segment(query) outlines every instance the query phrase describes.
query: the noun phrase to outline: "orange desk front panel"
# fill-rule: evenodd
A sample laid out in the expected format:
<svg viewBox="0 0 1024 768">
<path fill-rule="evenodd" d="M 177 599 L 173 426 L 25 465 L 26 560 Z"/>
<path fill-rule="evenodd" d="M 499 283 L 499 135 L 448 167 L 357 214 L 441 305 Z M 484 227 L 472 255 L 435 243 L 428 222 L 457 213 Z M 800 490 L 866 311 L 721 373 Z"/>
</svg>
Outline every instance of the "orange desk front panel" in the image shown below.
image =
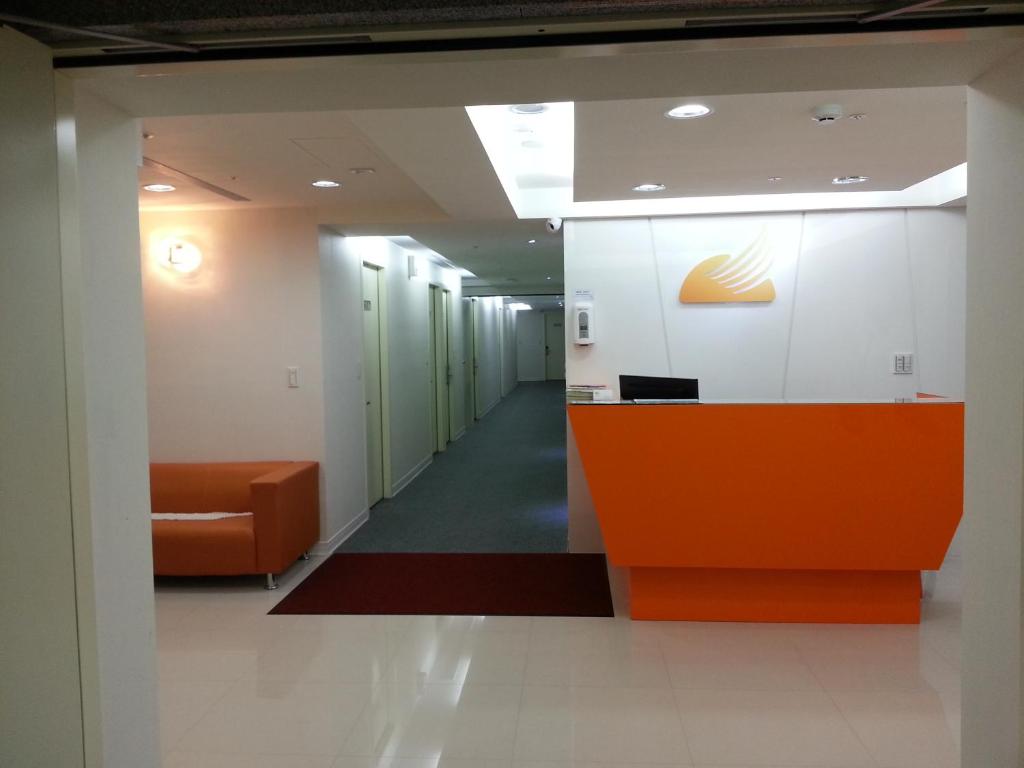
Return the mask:
<svg viewBox="0 0 1024 768">
<path fill-rule="evenodd" d="M 920 571 L 939 568 L 961 517 L 963 490 L 963 405 L 959 403 L 825 404 L 569 405 L 571 423 L 611 563 L 630 570 L 631 616 L 642 619 L 894 623 L 918 623 L 920 616 Z"/>
</svg>

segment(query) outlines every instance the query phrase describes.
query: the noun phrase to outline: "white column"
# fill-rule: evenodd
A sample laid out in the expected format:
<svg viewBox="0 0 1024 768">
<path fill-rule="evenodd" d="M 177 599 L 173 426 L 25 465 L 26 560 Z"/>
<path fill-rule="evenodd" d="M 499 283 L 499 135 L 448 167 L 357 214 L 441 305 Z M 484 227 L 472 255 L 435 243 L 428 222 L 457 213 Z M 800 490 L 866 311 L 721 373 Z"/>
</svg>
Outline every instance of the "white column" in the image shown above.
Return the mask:
<svg viewBox="0 0 1024 768">
<path fill-rule="evenodd" d="M 1022 705 L 1022 571 L 1024 491 L 1024 55 L 1015 55 L 973 82 L 968 92 L 968 204 L 965 528 L 963 642 L 963 768 L 1018 768 L 1024 759 L 1021 747 Z"/>
<path fill-rule="evenodd" d="M 61 262 L 53 74 L 49 49 L 11 30 L 0 27 L 0 150 L 0 389 L 0 699 L 0 766 L 84 766 L 84 734 L 78 634 L 74 543 L 69 468 L 61 281 Z"/>
<path fill-rule="evenodd" d="M 58 88 L 62 218 L 59 225 L 63 250 L 67 377 L 67 407 L 70 418 L 70 452 L 76 530 L 91 538 L 90 557 L 79 558 L 80 601 L 91 592 L 91 605 L 85 606 L 80 626 L 91 646 L 94 669 L 84 668 L 83 691 L 98 702 L 103 766 L 153 768 L 160 764 L 156 683 L 154 603 L 149 499 L 145 353 L 139 244 L 138 201 L 139 125 L 129 114 L 62 79 Z M 84 580 L 91 589 L 80 589 Z"/>
</svg>

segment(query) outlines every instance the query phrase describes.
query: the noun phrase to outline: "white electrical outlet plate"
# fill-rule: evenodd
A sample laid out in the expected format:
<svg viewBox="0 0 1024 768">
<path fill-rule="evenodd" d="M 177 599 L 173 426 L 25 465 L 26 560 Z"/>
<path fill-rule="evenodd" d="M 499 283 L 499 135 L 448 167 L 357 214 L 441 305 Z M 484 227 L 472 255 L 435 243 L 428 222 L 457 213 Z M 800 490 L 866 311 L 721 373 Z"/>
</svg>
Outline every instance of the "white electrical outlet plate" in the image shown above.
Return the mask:
<svg viewBox="0 0 1024 768">
<path fill-rule="evenodd" d="M 908 375 L 913 373 L 913 354 L 908 353 L 894 354 L 892 373 L 896 375 Z"/>
</svg>

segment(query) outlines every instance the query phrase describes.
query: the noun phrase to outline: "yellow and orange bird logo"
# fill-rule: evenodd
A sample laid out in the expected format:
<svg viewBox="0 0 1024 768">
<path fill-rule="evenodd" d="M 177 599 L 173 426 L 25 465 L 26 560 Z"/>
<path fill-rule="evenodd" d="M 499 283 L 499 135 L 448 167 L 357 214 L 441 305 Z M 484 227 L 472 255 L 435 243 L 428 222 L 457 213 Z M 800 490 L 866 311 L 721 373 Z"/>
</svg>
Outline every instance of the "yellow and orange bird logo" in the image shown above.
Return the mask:
<svg viewBox="0 0 1024 768">
<path fill-rule="evenodd" d="M 770 302 L 776 298 L 775 286 L 769 276 L 774 259 L 767 242 L 766 234 L 763 230 L 756 240 L 736 256 L 725 254 L 716 255 L 704 260 L 695 266 L 685 278 L 679 293 L 679 302 L 684 303 L 739 303 Z"/>
</svg>

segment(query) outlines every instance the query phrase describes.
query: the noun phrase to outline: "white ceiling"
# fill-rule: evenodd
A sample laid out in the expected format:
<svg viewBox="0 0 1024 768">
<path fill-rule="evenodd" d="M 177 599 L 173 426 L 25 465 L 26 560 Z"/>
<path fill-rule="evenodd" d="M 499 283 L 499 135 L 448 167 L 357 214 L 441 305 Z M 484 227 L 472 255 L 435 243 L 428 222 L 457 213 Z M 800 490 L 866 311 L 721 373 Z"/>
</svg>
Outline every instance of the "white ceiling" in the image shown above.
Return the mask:
<svg viewBox="0 0 1024 768">
<path fill-rule="evenodd" d="M 143 142 L 143 153 L 147 157 L 250 199 L 252 203 L 233 203 L 201 187 L 176 179 L 167 179 L 151 168 L 143 168 L 141 183 L 168 182 L 179 188 L 175 193 L 140 192 L 140 208 L 208 206 L 301 207 L 328 208 L 346 212 L 345 217 L 360 220 L 433 219 L 446 217 L 439 206 L 365 136 L 345 112 L 308 112 L 157 118 L 144 121 L 144 131 L 153 137 Z M 309 182 L 323 178 L 338 180 L 343 186 L 333 189 L 314 189 Z M 374 168 L 374 174 L 353 175 L 352 168 Z"/>
<path fill-rule="evenodd" d="M 546 294 L 542 295 L 516 295 L 508 296 L 505 300 L 505 304 L 516 303 L 524 303 L 529 305 L 533 311 L 556 311 L 562 309 L 564 304 L 564 297 L 559 294 Z"/>
<path fill-rule="evenodd" d="M 140 192 L 142 208 L 305 207 L 317 209 L 320 220 L 347 234 L 408 235 L 479 277 L 466 287 L 481 293 L 562 290 L 562 237 L 547 235 L 542 220 L 517 220 L 464 109 L 441 108 L 253 114 L 150 118 L 144 121 L 145 156 L 248 198 L 250 202 L 233 202 L 186 181 L 165 178 L 153 168 L 141 168 L 140 183 L 166 181 L 179 188 L 170 194 Z M 835 190 L 830 181 L 834 175 L 864 174 L 872 179 L 857 189 L 900 189 L 963 162 L 965 155 L 965 93 L 961 86 L 927 88 L 710 96 L 698 99 L 715 108 L 712 116 L 678 122 L 662 116 L 667 109 L 693 97 L 577 103 L 576 108 L 575 194 L 580 201 L 641 197 L 630 188 L 643 180 L 665 183 L 661 197 Z M 847 115 L 860 112 L 866 117 L 823 126 L 810 119 L 815 105 L 839 102 Z M 309 184 L 320 177 L 341 181 L 341 188 L 320 190 Z M 352 168 L 374 168 L 374 174 L 352 175 Z"/>
<path fill-rule="evenodd" d="M 881 183 L 926 175 L 926 165 L 947 163 L 962 127 L 962 112 L 945 122 L 915 120 L 904 106 L 930 95 L 898 89 L 937 87 L 929 115 L 946 115 L 943 89 L 965 84 L 1024 45 L 1024 28 L 1005 28 L 961 33 L 879 33 L 678 41 L 611 46 L 586 46 L 422 54 L 210 62 L 67 70 L 62 74 L 137 118 L 157 137 L 143 143 L 146 155 L 252 199 L 237 205 L 179 180 L 174 195 L 145 194 L 144 207 L 304 205 L 316 208 L 320 220 L 344 230 L 409 235 L 479 275 L 498 294 L 515 285 L 545 292 L 560 274 L 560 239 L 543 235 L 540 221 L 517 222 L 462 106 L 470 104 L 574 100 L 578 113 L 576 189 L 580 197 L 624 197 L 620 189 L 644 174 L 657 174 L 674 188 L 755 190 L 758 177 L 782 175 L 784 184 L 816 184 L 837 172 L 866 173 Z M 824 89 L 834 89 L 849 110 L 869 113 L 863 124 L 844 123 L 820 129 L 804 118 Z M 662 107 L 703 94 L 718 110 L 707 124 L 671 124 L 661 118 Z M 342 189 L 321 191 L 307 186 L 313 177 L 338 176 Z M 675 130 L 706 134 L 700 144 L 680 143 Z M 349 167 L 374 166 L 373 176 L 351 176 Z M 142 181 L 162 180 L 152 170 L 143 169 Z M 842 94 L 862 87 L 890 90 Z M 651 109 L 650 119 L 638 117 L 637 108 Z M 535 233 L 539 247 L 525 247 Z"/>
<path fill-rule="evenodd" d="M 645 197 L 675 197 L 835 191 L 832 177 L 863 174 L 871 179 L 854 187 L 857 191 L 900 190 L 966 161 L 966 88 L 955 87 L 759 94 L 580 103 L 576 105 L 575 200 L 616 200 Z M 696 101 L 712 108 L 714 113 L 698 119 L 674 120 L 664 117 L 664 112 L 681 103 Z M 845 115 L 860 114 L 862 119 L 845 118 L 830 124 L 817 124 L 812 118 L 817 105 L 840 104 Z M 633 186 L 649 182 L 666 184 L 665 192 L 644 194 L 631 191 Z"/>
<path fill-rule="evenodd" d="M 563 291 L 563 246 L 562 233 L 548 234 L 539 220 L 518 220 L 511 217 L 503 220 L 430 222 L 410 223 L 403 226 L 401 233 L 393 232 L 394 226 L 384 225 L 334 224 L 339 232 L 350 235 L 384 235 L 405 234 L 456 264 L 474 273 L 478 279 L 463 279 L 466 294 L 490 294 L 505 295 L 529 293 L 557 293 Z"/>
</svg>

